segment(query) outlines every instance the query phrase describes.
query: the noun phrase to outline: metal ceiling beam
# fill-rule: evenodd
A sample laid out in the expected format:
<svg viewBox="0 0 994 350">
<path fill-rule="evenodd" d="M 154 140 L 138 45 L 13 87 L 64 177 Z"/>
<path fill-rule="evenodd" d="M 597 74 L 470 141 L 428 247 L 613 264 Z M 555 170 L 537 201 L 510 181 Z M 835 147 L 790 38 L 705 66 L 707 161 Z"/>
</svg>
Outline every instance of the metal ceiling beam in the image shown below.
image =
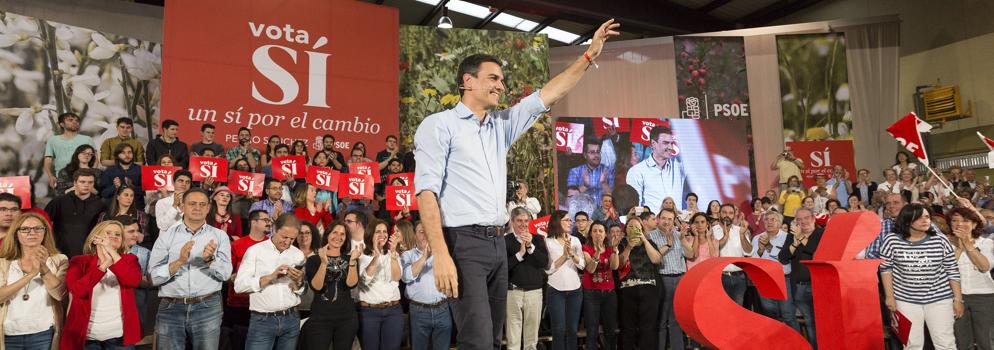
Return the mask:
<svg viewBox="0 0 994 350">
<path fill-rule="evenodd" d="M 481 29 L 485 26 L 493 21 L 493 19 L 503 12 L 504 10 L 490 7 L 491 12 L 484 18 L 472 27 L 475 29 Z"/>
<path fill-rule="evenodd" d="M 626 32 L 662 34 L 683 34 L 734 29 L 734 24 L 667 1 L 661 2 L 646 0 L 636 0 L 609 2 L 601 0 L 468 0 L 483 6 L 489 6 L 546 17 L 551 17 L 591 25 L 599 25 L 609 18 L 614 18 L 624 26 L 620 29 Z"/>
<path fill-rule="evenodd" d="M 552 17 L 546 17 L 540 22 L 534 28 L 529 31 L 531 33 L 537 33 L 554 23 L 557 19 L 558 18 Z"/>
<path fill-rule="evenodd" d="M 433 8 L 418 24 L 422 26 L 428 25 L 431 21 L 447 4 L 448 0 L 442 0 L 437 4 Z"/>
<path fill-rule="evenodd" d="M 592 37 L 599 28 L 599 26 L 597 26 L 580 35 L 580 36 L 568 45 L 572 46 L 579 45 L 588 40 L 592 38 Z"/>
<path fill-rule="evenodd" d="M 374 2 L 378 5 L 382 5 L 383 4 L 385 0 L 377 0 Z"/>
<path fill-rule="evenodd" d="M 759 9 L 743 17 L 736 21 L 748 26 L 754 26 L 765 25 L 773 21 L 787 16 L 808 7 L 821 2 L 821 0 L 781 0 L 765 7 Z"/>
<path fill-rule="evenodd" d="M 703 13 L 708 13 L 732 1 L 730 0 L 713 0 L 707 4 L 695 10 L 702 12 Z"/>
</svg>

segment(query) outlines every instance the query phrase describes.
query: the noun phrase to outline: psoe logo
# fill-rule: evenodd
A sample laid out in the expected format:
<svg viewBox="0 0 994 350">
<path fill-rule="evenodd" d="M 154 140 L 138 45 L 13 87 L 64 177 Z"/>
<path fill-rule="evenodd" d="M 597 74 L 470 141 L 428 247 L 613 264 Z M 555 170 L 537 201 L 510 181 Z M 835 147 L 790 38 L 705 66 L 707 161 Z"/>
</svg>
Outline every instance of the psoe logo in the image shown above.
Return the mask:
<svg viewBox="0 0 994 350">
<path fill-rule="evenodd" d="M 248 22 L 251 35 L 257 38 L 268 38 L 276 43 L 263 45 L 255 49 L 252 55 L 252 63 L 257 72 L 280 89 L 281 96 L 264 96 L 260 91 L 255 81 L 252 82 L 252 97 L 261 102 L 274 105 L 285 105 L 295 101 L 300 93 L 301 84 L 290 71 L 276 62 L 273 55 L 288 55 L 294 65 L 306 64 L 308 74 L 303 77 L 306 81 L 307 89 L 307 99 L 304 106 L 328 108 L 327 95 L 327 64 L 330 53 L 310 51 L 319 49 L 328 43 L 327 37 L 321 36 L 311 44 L 309 32 L 303 29 L 295 28 L 290 24 L 286 24 L 282 27 L 270 24 Z M 303 45 L 305 50 L 306 62 L 298 62 L 298 50 L 288 45 L 299 46 Z"/>
</svg>

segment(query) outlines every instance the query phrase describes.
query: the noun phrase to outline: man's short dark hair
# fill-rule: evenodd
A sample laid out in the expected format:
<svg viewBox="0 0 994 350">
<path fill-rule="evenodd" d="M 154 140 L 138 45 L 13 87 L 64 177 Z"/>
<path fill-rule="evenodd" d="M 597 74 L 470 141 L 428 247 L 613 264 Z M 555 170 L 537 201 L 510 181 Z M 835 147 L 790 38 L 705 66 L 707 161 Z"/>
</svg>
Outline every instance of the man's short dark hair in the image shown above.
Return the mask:
<svg viewBox="0 0 994 350">
<path fill-rule="evenodd" d="M 22 203 L 21 199 L 20 197 L 13 194 L 4 192 L 5 193 L 0 193 L 0 202 L 12 202 L 16 203 L 18 207 L 20 207 Z"/>
<path fill-rule="evenodd" d="M 395 158 L 393 158 L 388 162 L 388 166 L 389 166 L 396 162 L 397 163 L 399 163 L 402 167 L 403 165 L 403 163 L 399 160 Z"/>
<path fill-rule="evenodd" d="M 199 188 L 192 188 L 189 190 L 183 193 L 181 200 L 184 204 L 188 195 L 195 193 L 200 193 L 204 195 L 209 201 L 210 197 L 210 193 L 207 190 L 197 187 Z"/>
<path fill-rule="evenodd" d="M 324 134 L 322 138 L 322 140 L 326 140 L 330 138 L 333 142 L 335 140 L 334 136 L 330 134 Z"/>
<path fill-rule="evenodd" d="M 208 129 L 216 129 L 215 125 L 208 123 L 203 124 L 200 129 L 202 133 Z"/>
<path fill-rule="evenodd" d="M 94 178 L 94 182 L 96 179 L 96 172 L 91 168 L 80 168 L 82 169 L 77 169 L 73 174 L 72 179 L 74 183 L 80 177 L 90 177 Z"/>
<path fill-rule="evenodd" d="M 264 182 L 264 190 L 268 191 L 269 188 L 271 184 L 275 182 L 276 183 L 280 184 L 280 185 L 282 189 L 282 183 L 281 181 L 274 178 L 267 178 Z"/>
<path fill-rule="evenodd" d="M 576 220 L 580 215 L 589 219 L 590 217 L 588 213 L 584 211 L 579 211 L 574 214 L 574 220 Z"/>
<path fill-rule="evenodd" d="M 672 135 L 673 133 L 671 128 L 667 125 L 655 125 L 650 131 L 650 141 L 654 142 L 657 141 L 660 134 L 668 134 Z"/>
<path fill-rule="evenodd" d="M 677 216 L 676 211 L 673 209 L 669 208 L 665 208 L 661 210 L 659 214 L 661 215 L 663 213 L 669 213 L 673 215 L 675 219 Z"/>
<path fill-rule="evenodd" d="M 171 127 L 172 126 L 179 126 L 179 124 L 177 121 L 169 119 L 167 119 L 162 122 L 162 129 L 167 129 Z"/>
<path fill-rule="evenodd" d="M 293 227 L 299 230 L 301 226 L 301 222 L 294 213 L 290 212 L 291 213 L 285 213 L 279 216 L 276 220 L 274 224 L 274 232 L 284 227 Z"/>
<path fill-rule="evenodd" d="M 584 141 L 584 153 L 585 153 L 587 149 L 586 147 L 590 145 L 594 145 L 600 147 L 601 147 L 601 142 L 598 140 L 594 138 L 585 138 Z"/>
<path fill-rule="evenodd" d="M 123 226 L 128 226 L 132 225 L 137 224 L 137 220 L 133 217 L 128 215 L 119 215 L 112 218 L 110 219 L 112 220 L 120 222 Z"/>
<path fill-rule="evenodd" d="M 351 214 L 355 215 L 358 222 L 364 228 L 368 226 L 369 222 L 369 218 L 366 213 L 360 210 L 354 209 L 353 209 L 346 212 L 345 217 L 346 217 L 350 214 Z"/>
<path fill-rule="evenodd" d="M 290 148 L 287 144 L 281 143 L 274 147 L 274 153 L 279 150 L 283 148 L 287 149 L 287 152 L 289 152 Z"/>
<path fill-rule="evenodd" d="M 114 153 L 113 151 L 114 159 L 115 163 L 120 163 L 120 154 L 122 154 L 123 153 L 125 149 L 131 149 L 133 153 L 134 152 L 134 148 L 129 144 L 125 143 L 122 142 L 115 146 Z"/>
<path fill-rule="evenodd" d="M 763 204 L 772 204 L 772 200 L 770 198 L 766 197 L 763 197 L 760 200 L 762 205 Z"/>
<path fill-rule="evenodd" d="M 132 119 L 127 117 L 122 117 L 117 119 L 116 124 L 118 126 L 123 125 L 121 124 L 133 126 L 134 123 Z"/>
<path fill-rule="evenodd" d="M 719 211 L 720 213 L 720 210 L 726 208 L 724 207 L 728 207 L 732 208 L 733 212 L 734 212 L 736 208 L 735 207 L 734 205 L 729 203 L 725 203 L 720 205 Z"/>
<path fill-rule="evenodd" d="M 70 112 L 65 112 L 67 113 L 63 113 L 58 116 L 58 122 L 59 124 L 64 123 L 65 119 L 70 117 L 74 117 L 77 119 L 81 119 L 76 113 Z"/>
<path fill-rule="evenodd" d="M 389 135 L 384 139 L 387 141 L 391 140 L 389 139 L 394 139 L 396 141 L 398 140 L 397 136 L 393 135 Z"/>
<path fill-rule="evenodd" d="M 640 220 L 644 220 L 643 221 L 647 220 L 651 217 L 655 215 L 654 213 L 648 210 L 647 210 L 645 211 L 644 211 L 638 216 Z"/>
<path fill-rule="evenodd" d="M 242 131 L 246 131 L 250 133 L 251 135 L 251 130 L 249 128 L 245 127 L 241 127 L 238 129 L 238 133 L 240 133 Z"/>
<path fill-rule="evenodd" d="M 697 194 L 693 192 L 689 192 L 685 197 L 684 199 L 685 201 L 690 198 L 689 197 L 693 196 L 696 199 L 694 200 L 699 200 L 699 198 Z"/>
<path fill-rule="evenodd" d="M 173 177 L 173 182 L 175 183 L 179 178 L 179 177 L 183 176 L 187 177 L 191 182 L 192 180 L 192 173 L 189 171 L 185 169 L 181 169 L 174 172 Z"/>
<path fill-rule="evenodd" d="M 255 209 L 257 210 L 253 210 L 250 212 L 248 217 L 250 221 L 258 220 L 261 216 L 263 214 L 267 214 L 268 216 L 268 211 L 261 209 Z"/>
<path fill-rule="evenodd" d="M 502 66 L 501 62 L 496 56 L 485 54 L 475 54 L 465 58 L 461 61 L 455 78 L 456 78 L 457 87 L 459 88 L 460 96 L 462 96 L 465 90 L 463 90 L 464 86 L 463 77 L 465 74 L 469 74 L 476 78 L 482 64 L 486 62 L 491 62 L 497 64 L 498 66 Z"/>
</svg>

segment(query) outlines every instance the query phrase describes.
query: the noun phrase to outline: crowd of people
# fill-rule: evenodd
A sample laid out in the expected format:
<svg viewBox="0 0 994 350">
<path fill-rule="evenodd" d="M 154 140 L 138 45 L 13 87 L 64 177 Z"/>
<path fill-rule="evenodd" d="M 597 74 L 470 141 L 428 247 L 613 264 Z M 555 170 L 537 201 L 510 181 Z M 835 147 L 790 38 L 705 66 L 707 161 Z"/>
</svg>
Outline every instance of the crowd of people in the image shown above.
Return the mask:
<svg viewBox="0 0 994 350">
<path fill-rule="evenodd" d="M 202 140 L 189 146 L 177 138 L 178 122 L 164 120 L 161 135 L 144 146 L 133 137 L 133 122 L 127 118 L 117 120 L 118 135 L 98 146 L 79 132 L 79 117 L 68 112 L 57 119 L 64 132 L 46 145 L 45 172 L 57 196 L 41 209 L 20 210 L 21 198 L 0 193 L 0 258 L 2 334 L 5 349 L 119 349 L 155 341 L 160 348 L 351 349 L 356 342 L 364 349 L 448 349 L 455 330 L 448 297 L 435 286 L 431 245 L 416 210 L 386 211 L 382 184 L 388 175 L 414 171 L 414 156 L 391 135 L 375 158 L 383 177 L 374 200 L 352 200 L 300 181 L 270 179 L 272 158 L 303 154 L 310 164 L 347 172 L 349 163 L 369 161 L 364 143 L 354 144 L 348 157 L 335 150 L 335 137 L 326 134 L 319 148 L 273 136 L 257 149 L 249 128 L 238 130 L 238 146 L 227 149 L 214 142 L 214 126 L 201 126 Z M 987 183 L 977 183 L 973 170 L 954 167 L 940 177 L 926 176 L 923 167 L 901 151 L 878 184 L 867 169 L 858 170 L 854 182 L 842 167 L 817 177 L 815 186 L 804 189 L 800 182 L 803 165 L 787 148 L 770 167 L 779 172 L 779 185 L 747 204 L 712 202 L 699 209 L 695 193 L 642 206 L 623 183 L 602 194 L 594 212 L 545 211 L 523 183 L 515 183 L 507 205 L 510 220 L 505 231 L 508 285 L 504 337 L 507 349 L 535 349 L 543 336 L 550 336 L 552 349 L 666 349 L 701 348 L 685 336 L 674 315 L 674 292 L 684 272 L 712 257 L 754 257 L 781 262 L 788 291 L 787 300 L 761 298 L 739 267 L 726 266 L 721 281 L 734 302 L 783 322 L 805 335 L 817 347 L 810 274 L 802 261 L 811 259 L 830 218 L 842 212 L 871 211 L 881 216 L 882 231 L 860 257 L 881 259 L 881 312 L 898 311 L 913 322 L 908 348 L 917 349 L 930 340 L 937 349 L 991 348 L 990 330 L 994 319 L 994 284 L 990 272 L 994 254 L 994 204 Z M 142 191 L 142 165 L 188 166 L 190 156 L 225 157 L 233 169 L 267 174 L 263 199 L 236 194 L 219 178 L 195 182 L 190 171 L 177 170 L 172 177 L 174 190 Z M 545 236 L 529 231 L 529 222 L 543 214 L 552 215 Z"/>
</svg>

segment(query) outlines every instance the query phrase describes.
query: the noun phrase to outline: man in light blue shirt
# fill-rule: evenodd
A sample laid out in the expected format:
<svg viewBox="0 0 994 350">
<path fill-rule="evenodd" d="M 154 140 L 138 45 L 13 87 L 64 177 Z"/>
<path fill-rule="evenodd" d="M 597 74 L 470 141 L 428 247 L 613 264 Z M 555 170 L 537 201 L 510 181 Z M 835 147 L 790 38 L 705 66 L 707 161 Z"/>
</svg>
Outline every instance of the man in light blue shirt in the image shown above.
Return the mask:
<svg viewBox="0 0 994 350">
<path fill-rule="evenodd" d="M 436 289 L 432 268 L 433 258 L 423 226 L 418 224 L 415 233 L 415 248 L 406 251 L 401 255 L 402 273 L 402 281 L 407 285 L 405 290 L 410 303 L 411 346 L 413 350 L 426 350 L 431 343 L 434 350 L 448 350 L 450 345 L 452 321 L 447 297 Z"/>
<path fill-rule="evenodd" d="M 691 191 L 682 160 L 678 157 L 672 156 L 676 141 L 671 128 L 666 125 L 657 125 L 650 130 L 650 143 L 652 150 L 651 156 L 630 168 L 626 176 L 626 182 L 634 188 L 639 195 L 640 205 L 652 208 L 659 208 L 666 197 L 682 198 Z"/>
<path fill-rule="evenodd" d="M 495 111 L 505 90 L 501 59 L 492 56 L 479 54 L 462 59 L 456 76 L 462 99 L 454 108 L 430 115 L 422 121 L 415 135 L 415 155 L 417 167 L 414 181 L 418 195 L 419 209 L 433 254 L 433 270 L 438 290 L 444 294 L 457 298 L 451 306 L 458 333 L 457 340 L 459 349 L 471 350 L 500 348 L 506 307 L 507 283 L 507 258 L 502 226 L 509 220 L 506 208 L 507 154 L 514 141 L 524 134 L 550 106 L 564 96 L 594 63 L 608 37 L 615 36 L 620 25 L 610 20 L 596 30 L 587 51 L 541 89 L 509 109 Z"/>
<path fill-rule="evenodd" d="M 183 221 L 160 234 L 151 251 L 149 271 L 153 285 L 160 287 L 159 295 L 161 299 L 157 318 L 156 333 L 159 346 L 165 349 L 183 349 L 188 336 L 196 350 L 217 350 L 219 340 L 222 311 L 220 292 L 222 283 L 231 277 L 230 244 L 225 232 L 205 224 L 210 202 L 208 193 L 199 187 L 184 192 L 182 199 Z"/>
<path fill-rule="evenodd" d="M 784 277 L 786 282 L 787 298 L 782 300 L 760 297 L 762 307 L 768 316 L 773 317 L 780 320 L 799 332 L 800 328 L 796 316 L 796 310 L 793 301 L 792 285 L 790 280 L 791 264 L 780 262 L 778 257 L 780 252 L 783 248 L 788 234 L 780 229 L 783 219 L 781 214 L 775 211 L 770 211 L 765 214 L 764 226 L 765 231 L 754 236 L 752 240 L 752 257 L 771 260 L 779 262 L 783 265 Z"/>
<path fill-rule="evenodd" d="M 848 177 L 848 172 L 840 165 L 836 165 L 833 167 L 832 178 L 826 181 L 826 185 L 830 188 L 834 188 L 835 190 L 836 199 L 840 202 L 840 206 L 844 208 L 848 208 L 848 202 L 849 194 L 853 192 L 852 185 L 847 179 Z"/>
</svg>

